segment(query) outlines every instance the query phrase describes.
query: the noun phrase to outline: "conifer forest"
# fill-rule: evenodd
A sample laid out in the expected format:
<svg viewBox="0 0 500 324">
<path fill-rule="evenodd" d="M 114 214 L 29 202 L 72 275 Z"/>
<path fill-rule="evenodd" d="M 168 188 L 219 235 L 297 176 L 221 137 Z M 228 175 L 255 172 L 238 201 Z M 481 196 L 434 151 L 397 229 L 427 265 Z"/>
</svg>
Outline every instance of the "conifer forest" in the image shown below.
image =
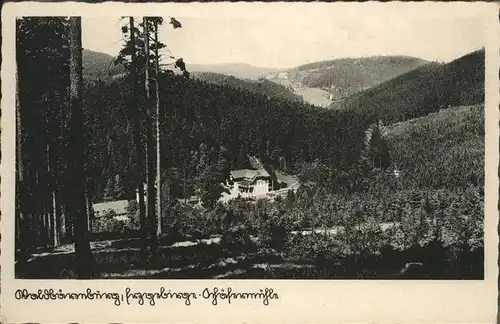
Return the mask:
<svg viewBox="0 0 500 324">
<path fill-rule="evenodd" d="M 16 163 L 15 278 L 43 279 L 484 279 L 484 48 L 470 51 L 446 63 L 401 56 L 339 59 L 310 63 L 290 69 L 262 70 L 257 78 L 222 71 L 190 69 L 190 62 L 171 48 L 163 30 L 175 33 L 183 30 L 185 22 L 179 17 L 121 17 L 114 26 L 122 38 L 120 50 L 114 56 L 84 48 L 82 17 L 18 17 L 16 24 Z M 324 106 L 313 103 L 309 96 L 323 95 Z"/>
</svg>

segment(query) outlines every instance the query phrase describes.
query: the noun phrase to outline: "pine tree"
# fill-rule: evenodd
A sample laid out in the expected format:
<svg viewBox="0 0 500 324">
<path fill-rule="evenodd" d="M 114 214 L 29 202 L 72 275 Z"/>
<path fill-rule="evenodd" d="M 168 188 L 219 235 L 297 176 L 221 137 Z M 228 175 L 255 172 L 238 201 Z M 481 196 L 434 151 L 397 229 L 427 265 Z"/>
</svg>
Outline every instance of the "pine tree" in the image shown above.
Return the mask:
<svg viewBox="0 0 500 324">
<path fill-rule="evenodd" d="M 70 81 L 71 115 L 70 125 L 71 139 L 70 146 L 72 151 L 70 157 L 71 186 L 72 191 L 70 209 L 74 222 L 75 245 L 76 261 L 76 270 L 80 278 L 90 278 L 93 274 L 93 266 L 94 260 L 90 248 L 85 198 L 85 181 L 83 160 L 82 142 L 83 138 L 82 133 L 83 120 L 82 109 L 82 87 L 83 83 L 82 70 L 82 54 L 81 31 L 81 17 L 70 17 Z"/>
<path fill-rule="evenodd" d="M 158 41 L 158 25 L 164 20 L 160 19 L 154 19 L 154 36 L 155 42 L 154 46 L 155 58 L 155 82 L 156 116 L 155 129 L 156 127 L 156 182 L 155 180 L 156 188 L 156 204 L 157 226 L 157 236 L 161 236 L 162 232 L 162 196 L 161 167 L 161 143 L 160 139 L 161 135 L 160 130 L 160 104 L 159 81 L 159 71 L 160 67 L 159 62 L 159 52 L 158 52 L 160 45 Z"/>
<path fill-rule="evenodd" d="M 105 200 L 111 200 L 114 198 L 115 194 L 115 178 L 111 177 L 109 177 L 107 181 L 106 187 L 104 192 L 104 196 Z"/>
<path fill-rule="evenodd" d="M 209 150 L 208 146 L 204 143 L 203 143 L 199 146 L 197 158 L 196 171 L 198 175 L 205 171 L 205 169 L 209 166 L 210 162 Z"/>
<path fill-rule="evenodd" d="M 123 65 L 129 70 L 132 86 L 132 93 L 130 97 L 128 108 L 129 117 L 132 121 L 133 129 L 133 146 L 135 151 L 136 165 L 135 169 L 137 190 L 139 197 L 139 217 L 141 237 L 141 249 L 140 258 L 142 263 L 147 262 L 147 225 L 144 186 L 144 156 L 143 147 L 141 139 L 142 133 L 141 122 L 141 110 L 139 106 L 138 77 L 139 66 L 138 61 L 138 42 L 137 38 L 138 30 L 135 26 L 135 22 L 133 17 L 129 17 L 128 22 L 128 26 L 123 26 L 121 31 L 125 34 L 129 34 L 129 38 L 117 57 L 114 61 L 115 65 Z M 130 55 L 130 61 L 127 59 Z"/>
<path fill-rule="evenodd" d="M 230 167 L 231 166 L 230 162 L 230 158 L 231 158 L 227 149 L 223 146 L 221 146 L 219 150 L 218 163 L 218 167 L 220 174 L 221 172 L 222 179 L 220 180 L 224 180 L 229 177 Z"/>
<path fill-rule="evenodd" d="M 377 121 L 379 122 L 373 124 L 366 130 L 365 135 L 364 142 L 364 146 L 361 157 L 363 162 L 369 165 L 370 169 L 378 168 L 379 169 L 386 170 L 389 166 L 390 162 L 390 158 L 388 146 L 384 138 L 384 126 L 381 121 Z"/>
<path fill-rule="evenodd" d="M 157 246 L 157 229 L 156 224 L 157 220 L 155 214 L 155 195 L 154 158 L 155 156 L 154 151 L 152 123 L 153 123 L 151 101 L 150 76 L 150 32 L 149 34 L 150 23 L 148 17 L 143 17 L 143 40 L 145 45 L 144 49 L 145 65 L 144 69 L 145 73 L 144 78 L 145 78 L 144 87 L 145 85 L 146 109 L 146 137 L 147 159 L 147 168 L 146 172 L 147 176 L 147 216 L 149 224 L 151 256 L 152 260 L 156 260 Z"/>
<path fill-rule="evenodd" d="M 21 120 L 20 87 L 19 82 L 20 84 L 18 73 L 16 73 L 16 177 L 17 175 L 16 184 L 16 246 L 19 246 L 22 253 L 26 257 L 28 239 L 24 235 L 28 235 L 27 220 L 27 215 L 25 214 L 24 201 L 24 176 L 23 149 L 22 150 L 23 142 L 22 134 L 23 130 Z M 18 29 L 19 27 L 19 20 L 18 23 Z"/>
<path fill-rule="evenodd" d="M 114 182 L 113 195 L 115 199 L 123 199 L 125 195 L 125 189 L 123 185 L 122 179 L 118 173 L 115 177 Z"/>
</svg>

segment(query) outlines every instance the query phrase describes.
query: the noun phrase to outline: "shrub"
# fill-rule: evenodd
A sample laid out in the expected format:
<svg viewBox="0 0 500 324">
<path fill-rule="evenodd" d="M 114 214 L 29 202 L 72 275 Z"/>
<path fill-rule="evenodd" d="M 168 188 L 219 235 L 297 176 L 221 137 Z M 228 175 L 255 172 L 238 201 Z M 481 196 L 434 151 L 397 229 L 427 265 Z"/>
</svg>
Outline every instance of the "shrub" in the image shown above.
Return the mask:
<svg viewBox="0 0 500 324">
<path fill-rule="evenodd" d="M 248 229 L 245 225 L 241 225 L 232 228 L 225 233 L 222 238 L 221 243 L 221 248 L 231 254 L 240 254 L 243 252 L 248 252 L 252 250 L 255 246 L 254 242 L 252 241 L 250 233 Z"/>
<path fill-rule="evenodd" d="M 288 260 L 297 261 L 309 261 L 320 266 L 327 266 L 328 264 L 332 264 L 341 257 L 343 256 L 341 244 L 338 239 L 330 235 L 322 233 L 318 233 L 314 232 L 306 235 L 299 233 L 289 236 L 284 247 L 284 258 Z"/>
<path fill-rule="evenodd" d="M 257 230 L 257 234 L 259 238 L 259 247 L 264 248 L 271 248 L 276 250 L 280 250 L 285 244 L 288 233 L 288 231 L 284 224 L 283 225 L 282 219 L 275 209 L 271 211 L 264 211 L 264 214 L 260 214 L 261 219 L 257 222 L 258 226 Z"/>
</svg>

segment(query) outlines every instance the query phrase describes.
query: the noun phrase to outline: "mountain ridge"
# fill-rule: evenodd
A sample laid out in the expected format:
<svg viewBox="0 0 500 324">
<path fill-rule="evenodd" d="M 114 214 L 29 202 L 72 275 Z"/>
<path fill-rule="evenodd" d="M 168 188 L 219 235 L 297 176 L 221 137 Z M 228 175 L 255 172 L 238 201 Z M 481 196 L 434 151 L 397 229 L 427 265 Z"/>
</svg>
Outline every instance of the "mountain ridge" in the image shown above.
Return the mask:
<svg viewBox="0 0 500 324">
<path fill-rule="evenodd" d="M 281 98 L 298 102 L 303 102 L 303 98 L 300 96 L 295 94 L 286 87 L 264 79 L 253 80 L 249 79 L 242 79 L 229 75 L 211 72 L 193 72 L 191 74 L 193 78 L 201 81 L 243 89 L 273 97 Z"/>
<path fill-rule="evenodd" d="M 283 71 L 275 72 L 268 75 L 267 79 L 286 86 L 292 88 L 295 93 L 303 96 L 305 100 L 312 104 L 326 108 L 330 107 L 331 103 L 343 100 L 359 92 L 370 88 L 408 72 L 428 63 L 428 62 L 422 59 L 408 56 L 367 56 L 369 57 L 349 58 L 342 58 L 308 63 Z"/>
<path fill-rule="evenodd" d="M 280 71 L 284 69 L 275 68 L 261 67 L 245 63 L 228 63 L 206 64 L 191 64 L 187 63 L 187 67 L 191 74 L 192 73 L 208 72 L 215 73 L 224 74 L 239 78 L 246 79 L 250 79 L 254 80 L 266 76 L 270 73 Z"/>
<path fill-rule="evenodd" d="M 430 63 L 371 88 L 353 95 L 341 103 L 332 105 L 331 109 L 349 109 L 356 110 L 365 114 L 376 116 L 386 122 L 396 122 L 429 114 L 449 106 L 463 106 L 479 104 L 484 102 L 484 49 L 467 54 L 451 62 L 443 64 L 435 63 Z"/>
<path fill-rule="evenodd" d="M 428 62 L 419 58 L 404 56 L 370 56 L 372 57 L 350 58 L 343 58 L 314 62 L 301 65 L 286 71 L 286 74 L 282 72 L 275 73 L 268 76 L 270 80 L 299 89 L 303 87 L 314 88 L 318 88 L 327 92 L 331 96 L 330 100 L 338 100 L 350 96 L 355 93 L 369 88 L 403 74 L 428 63 Z"/>
<path fill-rule="evenodd" d="M 120 65 L 116 65 L 113 63 L 114 57 L 108 54 L 87 49 L 83 49 L 82 54 L 82 65 L 84 78 L 97 77 L 104 77 L 116 75 L 124 72 L 124 67 Z"/>
</svg>

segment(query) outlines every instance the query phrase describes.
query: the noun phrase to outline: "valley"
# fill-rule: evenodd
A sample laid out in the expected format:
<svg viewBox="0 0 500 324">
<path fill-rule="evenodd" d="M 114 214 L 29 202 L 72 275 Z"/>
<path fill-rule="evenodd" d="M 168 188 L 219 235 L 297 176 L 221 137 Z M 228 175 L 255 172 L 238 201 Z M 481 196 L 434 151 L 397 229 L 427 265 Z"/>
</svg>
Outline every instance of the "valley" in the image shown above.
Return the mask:
<svg viewBox="0 0 500 324">
<path fill-rule="evenodd" d="M 20 19 L 18 33 L 19 64 L 17 110 L 17 151 L 16 278 L 31 279 L 166 279 L 246 278 L 251 279 L 484 279 L 484 101 L 485 49 L 472 51 L 443 64 L 408 56 L 369 56 L 318 61 L 286 69 L 263 68 L 244 63 L 212 64 L 192 64 L 174 56 L 154 52 L 163 46 L 153 31 L 163 20 L 149 17 L 135 25 L 133 16 L 120 29 L 126 42 L 116 57 L 74 46 L 75 30 L 68 36 L 69 17 Z M 160 65 L 160 58 L 172 58 L 169 64 Z M 170 22 L 174 30 L 180 28 L 175 20 Z"/>
<path fill-rule="evenodd" d="M 429 63 L 424 60 L 408 57 L 388 56 L 383 57 L 349 58 L 316 62 L 303 65 L 284 71 L 280 71 L 268 74 L 266 78 L 274 82 L 287 86 L 297 94 L 302 96 L 307 103 L 326 108 L 343 101 L 354 94 L 370 88 Z"/>
</svg>

